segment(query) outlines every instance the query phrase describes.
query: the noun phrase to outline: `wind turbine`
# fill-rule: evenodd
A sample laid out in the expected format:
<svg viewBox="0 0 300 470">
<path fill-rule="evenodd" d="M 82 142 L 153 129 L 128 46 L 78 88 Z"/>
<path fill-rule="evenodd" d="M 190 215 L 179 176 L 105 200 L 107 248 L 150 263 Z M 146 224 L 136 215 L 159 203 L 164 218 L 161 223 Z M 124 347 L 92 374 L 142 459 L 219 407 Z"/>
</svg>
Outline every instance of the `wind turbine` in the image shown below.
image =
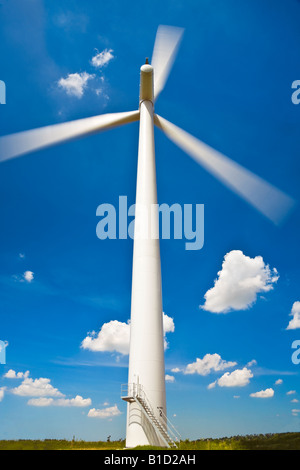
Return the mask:
<svg viewBox="0 0 300 470">
<path fill-rule="evenodd" d="M 287 215 L 294 205 L 292 198 L 243 167 L 168 121 L 154 113 L 154 103 L 164 87 L 174 60 L 183 32 L 181 28 L 166 26 L 159 26 L 157 33 L 151 65 L 147 62 L 140 68 L 140 92 L 139 109 L 135 111 L 101 115 L 0 137 L 0 162 L 20 156 L 46 147 L 139 120 L 139 140 L 136 197 L 136 207 L 141 206 L 151 209 L 157 202 L 154 138 L 154 124 L 164 131 L 167 136 L 207 170 L 277 225 Z M 174 444 L 174 440 L 170 434 L 170 426 L 167 419 L 165 385 L 164 344 L 162 309 L 160 251 L 158 236 L 135 237 L 133 259 L 129 366 L 128 383 L 121 397 L 128 402 L 127 416 L 126 447 L 148 444 L 162 446 Z M 143 225 L 143 215 L 137 211 L 135 215 L 135 227 Z M 157 233 L 157 219 L 154 218 L 154 233 Z"/>
</svg>

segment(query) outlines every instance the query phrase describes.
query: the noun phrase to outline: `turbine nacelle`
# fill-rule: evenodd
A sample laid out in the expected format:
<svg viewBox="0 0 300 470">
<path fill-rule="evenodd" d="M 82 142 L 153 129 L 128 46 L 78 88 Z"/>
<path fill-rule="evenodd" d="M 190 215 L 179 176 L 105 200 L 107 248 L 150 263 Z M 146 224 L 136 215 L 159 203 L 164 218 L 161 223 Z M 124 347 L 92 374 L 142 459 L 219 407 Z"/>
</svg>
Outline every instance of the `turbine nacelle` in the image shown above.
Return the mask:
<svg viewBox="0 0 300 470">
<path fill-rule="evenodd" d="M 152 102 L 153 104 L 154 98 L 154 71 L 153 67 L 149 64 L 147 59 L 146 58 L 146 63 L 141 66 L 140 71 L 140 103 L 143 101 L 147 100 Z"/>
</svg>

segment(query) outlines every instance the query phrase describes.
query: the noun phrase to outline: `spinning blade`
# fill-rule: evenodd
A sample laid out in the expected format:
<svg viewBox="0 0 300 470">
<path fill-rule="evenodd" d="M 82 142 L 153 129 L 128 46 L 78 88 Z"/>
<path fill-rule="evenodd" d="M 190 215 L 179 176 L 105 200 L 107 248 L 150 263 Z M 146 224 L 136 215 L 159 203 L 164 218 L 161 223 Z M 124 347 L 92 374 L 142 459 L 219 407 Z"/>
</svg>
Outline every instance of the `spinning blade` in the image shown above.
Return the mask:
<svg viewBox="0 0 300 470">
<path fill-rule="evenodd" d="M 132 122 L 139 119 L 139 111 L 106 114 L 59 124 L 52 125 L 36 129 L 0 137 L 0 162 L 26 154 L 30 152 L 34 151 L 73 139 L 96 133 L 102 130 L 106 130 L 116 126 Z"/>
<path fill-rule="evenodd" d="M 159 93 L 163 90 L 172 66 L 174 62 L 181 38 L 184 30 L 181 28 L 169 26 L 159 26 L 156 37 L 153 53 L 151 64 L 154 69 L 154 100 L 158 98 Z"/>
<path fill-rule="evenodd" d="M 155 123 L 159 128 L 163 130 L 170 139 L 211 173 L 262 213 L 275 224 L 280 224 L 292 209 L 296 202 L 289 196 L 261 178 L 199 140 L 160 116 L 155 115 Z"/>
</svg>

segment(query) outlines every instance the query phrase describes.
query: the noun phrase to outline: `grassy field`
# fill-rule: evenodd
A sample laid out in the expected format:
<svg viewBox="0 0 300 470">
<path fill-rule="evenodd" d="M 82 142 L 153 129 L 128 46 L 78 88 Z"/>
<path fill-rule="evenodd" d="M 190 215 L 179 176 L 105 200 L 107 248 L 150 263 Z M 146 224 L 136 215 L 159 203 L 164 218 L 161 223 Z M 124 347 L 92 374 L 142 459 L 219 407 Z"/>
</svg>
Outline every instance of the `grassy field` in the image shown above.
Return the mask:
<svg viewBox="0 0 300 470">
<path fill-rule="evenodd" d="M 300 450 L 300 433 L 283 433 L 279 434 L 256 435 L 244 436 L 236 436 L 228 438 L 212 439 L 201 439 L 193 441 L 186 440 L 179 443 L 178 449 L 181 450 Z M 102 441 L 91 442 L 72 440 L 74 441 L 62 440 L 49 440 L 6 440 L 0 441 L 0 450 L 120 450 L 124 449 L 125 441 L 100 442 Z M 163 450 L 162 448 L 156 448 L 148 446 L 146 447 L 138 447 L 134 450 L 152 450 L 156 449 Z"/>
</svg>

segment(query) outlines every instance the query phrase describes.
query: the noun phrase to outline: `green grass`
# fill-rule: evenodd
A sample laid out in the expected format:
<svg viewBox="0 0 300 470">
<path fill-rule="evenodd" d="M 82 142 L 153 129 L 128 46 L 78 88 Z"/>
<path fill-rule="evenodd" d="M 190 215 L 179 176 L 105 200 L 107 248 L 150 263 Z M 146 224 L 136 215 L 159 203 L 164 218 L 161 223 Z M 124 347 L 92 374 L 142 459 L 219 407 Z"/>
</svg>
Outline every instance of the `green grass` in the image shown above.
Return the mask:
<svg viewBox="0 0 300 470">
<path fill-rule="evenodd" d="M 253 435 L 243 436 L 236 436 L 228 438 L 212 439 L 201 439 L 194 441 L 188 441 L 188 440 L 180 442 L 179 449 L 182 450 L 300 450 L 300 433 L 282 433 L 280 434 Z"/>
<path fill-rule="evenodd" d="M 279 434 L 254 435 L 244 436 L 236 436 L 228 438 L 212 439 L 201 439 L 192 441 L 186 440 L 179 443 L 178 449 L 181 450 L 300 450 L 300 433 L 283 433 Z M 83 441 L 53 440 L 6 440 L 0 441 L 0 450 L 122 450 L 125 446 L 125 441 L 121 441 L 103 442 L 99 441 L 91 442 Z M 168 450 L 163 448 L 148 446 L 137 447 L 133 450 Z"/>
<path fill-rule="evenodd" d="M 4 440 L 0 441 L 0 451 L 3 450 L 119 450 L 124 449 L 125 445 L 125 441 L 115 441 L 111 442 L 91 441 L 82 441 L 72 440 L 74 441 L 62 440 L 47 439 L 43 440 Z"/>
</svg>

